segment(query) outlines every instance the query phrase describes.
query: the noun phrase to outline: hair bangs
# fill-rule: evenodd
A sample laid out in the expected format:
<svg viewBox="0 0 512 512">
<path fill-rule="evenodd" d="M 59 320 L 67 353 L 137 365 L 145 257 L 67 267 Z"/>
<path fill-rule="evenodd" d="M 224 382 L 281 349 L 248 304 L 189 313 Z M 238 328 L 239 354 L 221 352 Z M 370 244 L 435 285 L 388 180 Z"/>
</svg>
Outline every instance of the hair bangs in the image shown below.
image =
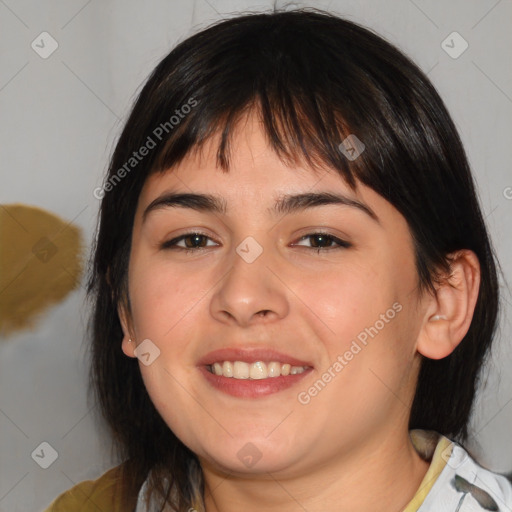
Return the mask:
<svg viewBox="0 0 512 512">
<path fill-rule="evenodd" d="M 316 98 L 299 99 L 276 92 L 273 96 L 263 90 L 256 98 L 252 98 L 244 105 L 229 105 L 225 112 L 217 112 L 215 117 L 197 112 L 181 127 L 180 131 L 166 141 L 157 157 L 151 172 L 164 172 L 174 167 L 187 157 L 200 153 L 208 142 L 216 143 L 216 165 L 225 172 L 229 171 L 234 136 L 246 123 L 250 116 L 256 116 L 266 135 L 269 146 L 278 156 L 284 164 L 290 167 L 305 167 L 316 173 L 335 168 L 352 189 L 356 187 L 356 178 L 361 171 L 357 163 L 348 160 L 333 141 L 339 140 L 340 144 L 350 133 L 341 115 L 335 116 L 333 111 Z"/>
</svg>

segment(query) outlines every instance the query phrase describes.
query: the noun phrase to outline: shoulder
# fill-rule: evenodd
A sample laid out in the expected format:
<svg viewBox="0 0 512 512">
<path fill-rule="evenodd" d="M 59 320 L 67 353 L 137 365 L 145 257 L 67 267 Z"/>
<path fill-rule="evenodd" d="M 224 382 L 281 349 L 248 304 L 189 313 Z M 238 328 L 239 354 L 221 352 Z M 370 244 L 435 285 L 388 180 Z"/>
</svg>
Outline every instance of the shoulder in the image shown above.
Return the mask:
<svg viewBox="0 0 512 512">
<path fill-rule="evenodd" d="M 449 450 L 444 451 L 443 456 L 447 463 L 418 512 L 425 512 L 430 511 L 449 512 L 457 510 L 461 512 L 480 511 L 503 511 L 512 509 L 512 482 L 505 476 L 487 469 L 483 467 L 474 460 L 463 447 L 454 442 Z"/>
<path fill-rule="evenodd" d="M 44 512 L 85 512 L 91 510 L 107 510 L 114 512 L 121 509 L 115 506 L 120 502 L 121 483 L 123 463 L 107 471 L 97 479 L 84 481 L 79 483 L 56 498 Z"/>
</svg>

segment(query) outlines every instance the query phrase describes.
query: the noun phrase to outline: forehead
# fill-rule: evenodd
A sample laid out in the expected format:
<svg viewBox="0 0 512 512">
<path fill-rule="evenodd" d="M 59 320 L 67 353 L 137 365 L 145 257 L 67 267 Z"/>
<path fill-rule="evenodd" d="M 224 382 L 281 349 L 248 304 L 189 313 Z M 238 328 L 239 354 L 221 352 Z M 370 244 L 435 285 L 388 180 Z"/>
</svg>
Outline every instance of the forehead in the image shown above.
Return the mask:
<svg viewBox="0 0 512 512">
<path fill-rule="evenodd" d="M 140 194 L 136 215 L 139 221 L 143 222 L 147 210 L 151 204 L 169 193 L 194 194 L 209 194 L 215 196 L 227 214 L 233 216 L 250 211 L 260 216 L 270 217 L 278 214 L 300 212 L 311 206 L 333 204 L 336 200 L 301 198 L 293 205 L 293 201 L 280 211 L 279 202 L 288 196 L 312 193 L 326 193 L 342 197 L 342 204 L 356 207 L 344 209 L 351 212 L 364 211 L 368 220 L 372 218 L 384 229 L 408 231 L 405 219 L 387 200 L 356 179 L 356 187 L 352 189 L 336 169 L 325 166 L 314 168 L 306 162 L 298 158 L 296 163 L 285 163 L 270 145 L 263 124 L 255 113 L 246 116 L 237 123 L 230 141 L 230 165 L 227 171 L 220 168 L 217 162 L 217 152 L 220 141 L 220 133 L 214 134 L 199 147 L 194 148 L 178 164 L 165 171 L 151 174 L 147 179 Z M 207 212 L 220 213 L 209 206 L 195 209 Z M 307 208 L 300 208 L 301 203 Z"/>
<path fill-rule="evenodd" d="M 215 192 L 233 200 L 251 197 L 272 199 L 284 191 L 296 193 L 318 189 L 344 192 L 353 196 L 357 195 L 335 169 L 325 167 L 313 167 L 304 160 L 297 156 L 297 162 L 285 163 L 269 144 L 263 125 L 256 114 L 252 114 L 243 118 L 238 122 L 230 140 L 229 153 L 230 161 L 229 170 L 225 171 L 217 165 L 217 152 L 220 142 L 220 133 L 214 134 L 199 147 L 194 148 L 177 164 L 166 171 L 151 174 L 146 180 L 141 195 L 147 201 L 165 189 L 179 190 L 183 192 L 197 190 Z"/>
</svg>

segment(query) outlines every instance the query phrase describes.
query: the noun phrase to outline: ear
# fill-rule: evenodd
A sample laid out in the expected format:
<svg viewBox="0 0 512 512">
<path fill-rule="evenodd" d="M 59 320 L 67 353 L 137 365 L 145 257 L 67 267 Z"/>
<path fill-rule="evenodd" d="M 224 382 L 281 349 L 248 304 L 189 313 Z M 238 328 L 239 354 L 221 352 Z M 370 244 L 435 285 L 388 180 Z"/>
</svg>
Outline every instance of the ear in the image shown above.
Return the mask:
<svg viewBox="0 0 512 512">
<path fill-rule="evenodd" d="M 469 250 L 461 250 L 449 255 L 450 263 L 450 276 L 445 276 L 436 289 L 436 296 L 430 295 L 425 310 L 422 326 L 418 336 L 416 348 L 419 353 L 430 359 L 441 359 L 450 355 L 466 335 L 472 320 L 478 296 L 480 281 L 480 265 L 476 254 Z"/>
<path fill-rule="evenodd" d="M 135 358 L 136 356 L 134 352 L 135 348 L 135 336 L 133 331 L 130 312 L 127 309 L 125 305 L 119 304 L 117 310 L 118 308 L 118 313 L 123 332 L 123 337 L 121 347 L 125 355 Z"/>
</svg>

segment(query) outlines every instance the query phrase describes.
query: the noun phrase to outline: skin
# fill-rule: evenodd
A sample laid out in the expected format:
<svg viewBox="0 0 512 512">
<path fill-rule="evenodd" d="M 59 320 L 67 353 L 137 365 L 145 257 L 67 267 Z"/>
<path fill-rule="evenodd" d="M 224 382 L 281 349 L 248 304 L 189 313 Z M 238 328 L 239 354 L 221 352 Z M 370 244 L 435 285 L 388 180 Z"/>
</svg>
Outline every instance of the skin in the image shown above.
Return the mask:
<svg viewBox="0 0 512 512">
<path fill-rule="evenodd" d="M 176 435 L 199 456 L 206 483 L 205 499 L 207 511 L 277 511 L 402 510 L 417 490 L 430 464 L 419 457 L 409 439 L 407 426 L 421 357 L 444 358 L 457 346 L 469 328 L 479 287 L 478 258 L 468 250 L 453 255 L 452 275 L 438 290 L 437 296 L 419 293 L 411 235 L 404 217 L 382 197 L 360 183 L 355 192 L 330 168 L 314 173 L 307 165 L 286 166 L 269 147 L 257 116 L 249 115 L 233 136 L 229 174 L 215 166 L 216 138 L 212 138 L 204 147 L 167 172 L 149 177 L 141 193 L 134 223 L 129 269 L 130 312 L 118 308 L 124 332 L 122 351 L 129 357 L 135 357 L 134 348 L 147 338 L 160 349 L 160 355 L 149 367 L 139 363 L 144 382 L 157 410 Z M 228 396 L 210 386 L 198 371 L 197 360 L 216 348 L 268 346 L 312 363 L 314 370 L 296 386 L 263 398 L 247 399 Z M 379 218 L 378 222 L 357 208 L 344 205 L 326 205 L 274 218 L 267 211 L 279 194 L 316 191 L 338 192 L 367 204 Z M 297 393 L 308 390 L 366 328 L 372 326 L 396 302 L 403 307 L 306 406 L 298 401 Z M 154 209 L 142 222 L 142 213 L 153 200 L 168 191 L 218 194 L 226 200 L 227 212 L 223 214 L 173 207 Z M 198 242 L 207 248 L 188 254 L 160 246 L 164 242 L 197 229 L 209 237 Z M 236 247 L 250 235 L 264 250 L 254 262 L 248 263 L 237 254 Z M 261 452 L 261 460 L 247 468 L 236 454 L 249 442 Z M 322 230 L 352 244 L 335 250 L 336 242 L 319 243 L 316 237 L 300 238 Z"/>
</svg>

